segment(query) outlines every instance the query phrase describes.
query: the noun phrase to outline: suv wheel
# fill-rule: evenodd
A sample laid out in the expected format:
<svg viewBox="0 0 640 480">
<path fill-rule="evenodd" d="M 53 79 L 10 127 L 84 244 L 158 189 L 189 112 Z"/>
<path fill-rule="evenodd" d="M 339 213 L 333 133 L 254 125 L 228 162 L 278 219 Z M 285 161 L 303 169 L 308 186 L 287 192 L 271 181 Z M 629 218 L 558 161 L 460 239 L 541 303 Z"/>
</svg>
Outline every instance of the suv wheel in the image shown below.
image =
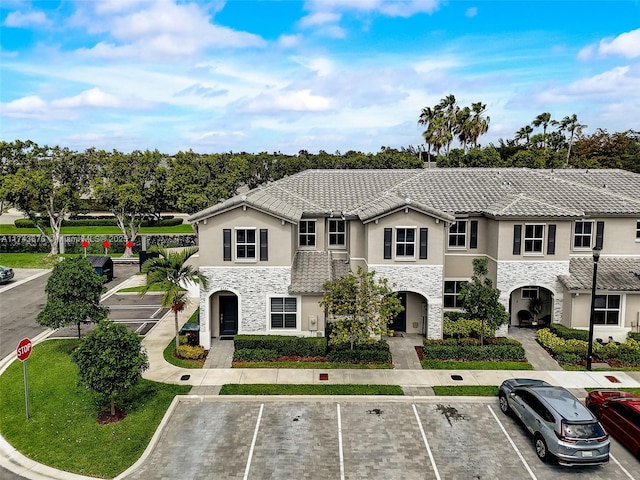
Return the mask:
<svg viewBox="0 0 640 480">
<path fill-rule="evenodd" d="M 541 435 L 539 433 L 534 436 L 534 442 L 536 453 L 542 461 L 547 462 L 549 458 L 549 454 L 546 443 Z"/>
<path fill-rule="evenodd" d="M 501 391 L 499 394 L 499 405 L 500 409 L 505 415 L 509 415 L 511 410 L 509 406 L 507 397 L 505 393 Z"/>
</svg>

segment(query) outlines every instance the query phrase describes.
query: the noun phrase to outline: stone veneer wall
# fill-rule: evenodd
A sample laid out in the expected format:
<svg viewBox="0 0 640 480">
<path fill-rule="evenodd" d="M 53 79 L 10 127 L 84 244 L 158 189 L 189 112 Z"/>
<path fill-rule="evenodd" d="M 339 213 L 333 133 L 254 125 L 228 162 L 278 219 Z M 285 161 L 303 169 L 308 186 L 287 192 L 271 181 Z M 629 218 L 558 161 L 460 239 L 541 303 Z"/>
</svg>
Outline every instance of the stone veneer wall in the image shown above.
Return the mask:
<svg viewBox="0 0 640 480">
<path fill-rule="evenodd" d="M 428 339 L 442 339 L 442 312 L 443 266 L 387 265 L 369 265 L 369 271 L 374 270 L 377 277 L 383 277 L 388 280 L 392 289 L 397 292 L 402 291 L 410 291 L 421 295 L 428 301 L 428 314 L 427 335 Z"/>
<path fill-rule="evenodd" d="M 232 291 L 238 296 L 238 333 L 250 333 L 267 332 L 267 298 L 274 295 L 289 296 L 288 289 L 291 282 L 289 267 L 248 267 L 200 267 L 200 272 L 206 275 L 209 282 L 208 289 L 200 291 L 200 339 L 206 350 L 210 345 L 204 345 L 205 341 L 210 343 L 211 331 L 210 327 L 211 323 L 209 308 L 209 296 L 218 291 Z"/>
<path fill-rule="evenodd" d="M 551 322 L 558 321 L 562 316 L 563 288 L 558 279 L 558 275 L 569 275 L 569 260 L 566 261 L 551 261 L 537 262 L 533 261 L 523 262 L 499 261 L 497 267 L 497 279 L 496 286 L 501 292 L 500 301 L 508 310 L 510 295 L 516 289 L 525 286 L 537 286 L 545 288 L 551 291 L 553 295 L 554 302 Z"/>
</svg>

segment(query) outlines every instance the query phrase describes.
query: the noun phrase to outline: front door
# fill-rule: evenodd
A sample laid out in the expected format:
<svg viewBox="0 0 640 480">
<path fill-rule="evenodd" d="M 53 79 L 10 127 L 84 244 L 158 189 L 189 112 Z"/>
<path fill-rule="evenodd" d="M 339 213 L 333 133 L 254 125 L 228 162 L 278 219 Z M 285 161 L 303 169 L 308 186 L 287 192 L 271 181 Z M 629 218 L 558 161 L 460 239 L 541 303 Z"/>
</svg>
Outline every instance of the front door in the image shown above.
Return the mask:
<svg viewBox="0 0 640 480">
<path fill-rule="evenodd" d="M 219 296 L 220 318 L 220 335 L 223 336 L 237 334 L 238 328 L 238 304 L 236 296 Z"/>
<path fill-rule="evenodd" d="M 398 292 L 397 296 L 401 303 L 404 308 L 403 311 L 398 314 L 389 325 L 388 329 L 400 332 L 406 332 L 406 315 L 407 297 L 406 292 Z"/>
</svg>

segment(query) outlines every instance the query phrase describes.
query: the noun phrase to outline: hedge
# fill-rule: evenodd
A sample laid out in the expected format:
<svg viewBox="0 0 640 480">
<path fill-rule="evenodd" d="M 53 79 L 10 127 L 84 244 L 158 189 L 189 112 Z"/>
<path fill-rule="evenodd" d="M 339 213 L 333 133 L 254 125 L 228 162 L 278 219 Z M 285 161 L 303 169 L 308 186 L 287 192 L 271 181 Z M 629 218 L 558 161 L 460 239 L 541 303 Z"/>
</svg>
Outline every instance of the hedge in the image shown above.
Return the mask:
<svg viewBox="0 0 640 480">
<path fill-rule="evenodd" d="M 327 354 L 326 358 L 328 362 L 349 363 L 369 363 L 386 364 L 391 363 L 391 354 L 389 351 L 381 349 L 357 349 L 353 350 L 347 349 L 339 349 L 337 350 L 333 350 Z"/>
<path fill-rule="evenodd" d="M 586 330 L 575 329 L 569 328 L 561 324 L 552 324 L 548 327 L 550 331 L 559 337 L 567 340 L 572 339 L 588 342 L 589 336 L 589 332 Z"/>
<path fill-rule="evenodd" d="M 233 357 L 233 361 L 272 361 L 276 359 L 280 356 L 277 350 L 269 349 L 258 348 L 256 349 L 239 349 L 234 351 Z"/>
<path fill-rule="evenodd" d="M 117 220 L 113 217 L 100 217 L 98 218 L 76 218 L 63 220 L 62 225 L 64 227 L 99 226 L 117 226 Z M 180 225 L 183 223 L 183 219 L 179 218 L 164 218 L 161 220 L 143 220 L 141 226 L 144 227 L 168 227 Z M 14 223 L 17 228 L 35 228 L 35 225 L 33 221 L 29 219 L 17 219 Z M 49 226 L 49 222 L 47 218 L 45 221 L 47 226 Z"/>
<path fill-rule="evenodd" d="M 205 353 L 204 351 L 204 347 L 200 346 L 179 345 L 177 349 L 177 353 L 178 357 L 183 359 L 198 360 L 204 358 Z"/>
<path fill-rule="evenodd" d="M 476 338 L 480 338 L 482 330 L 484 333 L 484 338 L 495 336 L 495 331 L 492 329 L 485 323 L 483 331 L 482 321 L 476 319 L 470 320 L 459 316 L 457 319 L 450 318 L 449 313 L 443 318 L 443 338 L 449 338 L 453 337 L 458 338 L 466 338 L 471 337 Z"/>
<path fill-rule="evenodd" d="M 355 350 L 377 350 L 389 352 L 390 350 L 389 344 L 383 339 L 377 340 L 372 339 L 366 343 L 356 344 Z M 330 351 L 345 350 L 351 350 L 350 343 L 346 342 L 348 343 L 333 344 L 329 346 Z"/>
<path fill-rule="evenodd" d="M 425 359 L 449 360 L 470 361 L 522 361 L 526 359 L 524 347 L 517 342 L 517 344 L 510 343 L 502 344 L 491 344 L 482 346 L 468 345 L 453 345 L 444 343 L 438 344 L 433 344 L 434 341 L 426 341 L 422 351 Z"/>
<path fill-rule="evenodd" d="M 638 342 L 640 342 L 640 332 L 635 332 L 629 331 L 627 335 L 628 340 L 629 339 L 632 339 Z"/>
<path fill-rule="evenodd" d="M 277 352 L 279 356 L 297 356 L 310 357 L 325 356 L 327 352 L 327 341 L 326 337 L 305 337 L 274 335 L 248 335 L 244 334 L 234 336 L 234 346 L 235 350 L 250 349 L 260 349 L 273 350 Z"/>
</svg>

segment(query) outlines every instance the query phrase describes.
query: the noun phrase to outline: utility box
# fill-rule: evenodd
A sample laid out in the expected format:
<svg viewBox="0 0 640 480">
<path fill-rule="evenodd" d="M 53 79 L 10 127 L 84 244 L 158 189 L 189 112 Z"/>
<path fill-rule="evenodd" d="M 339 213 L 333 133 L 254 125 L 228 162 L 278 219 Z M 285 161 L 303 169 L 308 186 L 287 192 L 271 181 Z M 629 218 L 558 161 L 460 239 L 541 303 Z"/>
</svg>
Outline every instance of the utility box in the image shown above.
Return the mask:
<svg viewBox="0 0 640 480">
<path fill-rule="evenodd" d="M 113 260 L 108 256 L 86 256 L 87 260 L 89 260 L 98 275 L 105 276 L 107 283 L 113 279 Z"/>
</svg>

